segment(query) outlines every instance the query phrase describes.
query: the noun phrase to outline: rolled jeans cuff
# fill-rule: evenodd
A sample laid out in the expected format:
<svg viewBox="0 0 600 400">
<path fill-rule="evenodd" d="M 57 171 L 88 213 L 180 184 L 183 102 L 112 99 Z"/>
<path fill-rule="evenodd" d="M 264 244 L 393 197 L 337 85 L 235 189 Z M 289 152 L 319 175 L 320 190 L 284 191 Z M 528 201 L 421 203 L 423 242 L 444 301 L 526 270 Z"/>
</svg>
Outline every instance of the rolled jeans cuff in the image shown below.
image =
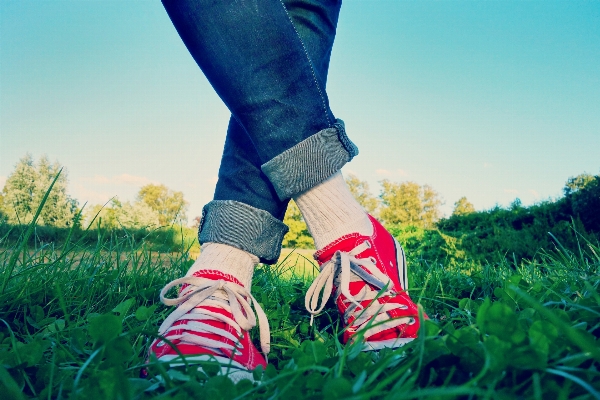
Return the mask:
<svg viewBox="0 0 600 400">
<path fill-rule="evenodd" d="M 248 252 L 258 257 L 262 263 L 273 264 L 278 260 L 281 250 L 281 245 L 284 235 L 288 232 L 288 227 L 268 212 L 237 201 L 229 200 L 214 200 L 203 207 L 198 237 L 201 244 L 211 242 L 229 245 Z"/>
<path fill-rule="evenodd" d="M 338 171 L 358 153 L 358 148 L 348 137 L 345 131 L 343 120 L 337 119 L 333 127 L 322 130 L 311 136 L 262 165 L 261 168 L 274 187 L 278 196 L 282 200 L 292 198 L 324 181 Z"/>
</svg>

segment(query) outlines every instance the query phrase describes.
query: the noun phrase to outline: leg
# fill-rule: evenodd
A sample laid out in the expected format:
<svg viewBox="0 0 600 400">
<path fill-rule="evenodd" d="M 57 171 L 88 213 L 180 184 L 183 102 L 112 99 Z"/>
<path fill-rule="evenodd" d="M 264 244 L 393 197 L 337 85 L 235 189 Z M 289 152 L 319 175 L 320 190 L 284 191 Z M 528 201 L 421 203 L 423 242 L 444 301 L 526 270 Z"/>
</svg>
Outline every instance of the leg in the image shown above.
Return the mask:
<svg viewBox="0 0 600 400">
<path fill-rule="evenodd" d="M 239 196 L 242 201 L 230 200 L 234 195 L 217 193 L 214 200 L 206 207 L 200 234 L 201 241 L 230 244 L 240 254 L 268 259 L 260 254 L 259 248 L 244 248 L 247 244 L 260 246 L 264 233 L 278 224 L 268 220 L 280 221 L 272 213 L 279 214 L 277 201 L 273 201 L 273 211 L 266 211 L 265 201 L 257 208 L 244 203 L 260 198 L 274 200 L 273 189 L 280 201 L 295 198 L 321 250 L 316 254 L 323 267 L 321 277 L 311 289 L 311 296 L 307 297 L 307 308 L 316 313 L 316 303 L 323 279 L 327 283 L 323 292 L 325 298 L 333 285 L 337 287 L 336 300 L 349 328 L 348 341 L 367 323 L 364 337 L 376 345 L 370 348 L 398 346 L 412 339 L 415 313 L 413 304 L 405 293 L 405 265 L 391 235 L 367 215 L 350 195 L 338 170 L 358 152 L 348 139 L 341 121 L 335 120 L 328 106 L 324 80 L 307 51 L 307 45 L 292 22 L 289 12 L 276 0 L 250 4 L 242 1 L 211 2 L 207 0 L 195 5 L 186 1 L 164 4 L 191 53 L 231 112 L 240 129 L 230 124 L 231 143 L 238 141 L 246 149 L 250 142 L 257 153 L 245 156 L 238 152 L 245 164 L 260 168 L 273 187 L 261 191 L 242 189 Z M 168 285 L 166 289 L 180 283 L 185 285 L 179 297 L 171 301 L 162 297 L 165 303 L 182 304 L 163 324 L 160 330 L 174 340 L 183 340 L 178 349 L 190 348 L 184 354 L 233 360 L 239 371 L 262 364 L 248 338 L 247 330 L 256 325 L 248 301 L 252 300 L 247 285 L 218 269 L 197 271 Z M 216 311 L 208 306 L 222 303 L 226 298 L 232 310 Z M 261 347 L 268 353 L 268 344 L 263 335 L 266 321 L 261 321 Z M 368 321 L 383 322 L 375 331 L 368 326 Z M 159 346 L 157 342 L 151 351 L 161 358 Z M 221 338 L 220 343 L 209 339 L 208 332 Z M 229 226 L 232 219 L 244 222 L 236 227 Z M 237 353 L 236 342 L 242 344 L 245 351 Z M 204 322 L 207 315 L 217 318 L 214 322 Z M 254 219 L 231 218 L 252 214 Z M 226 162 L 223 178 L 231 166 Z M 274 246 L 267 241 L 266 248 Z"/>
<path fill-rule="evenodd" d="M 272 218 L 282 221 L 289 199 L 279 199 L 275 189 L 261 168 L 263 163 L 250 136 L 238 121 L 231 116 L 224 151 L 213 201 L 206 206 L 200 237 L 201 243 L 214 242 L 223 243 L 242 249 L 258 256 L 262 262 L 271 263 L 278 259 L 282 240 L 287 228 Z M 341 2 L 316 0 L 286 0 L 284 3 L 311 61 L 317 79 L 325 87 L 329 64 Z M 225 231 L 213 229 L 214 225 L 222 225 L 226 221 L 243 221 L 244 226 L 234 227 Z M 248 234 L 240 238 L 240 232 Z M 248 226 L 257 228 L 248 230 Z"/>
<path fill-rule="evenodd" d="M 232 115 L 229 124 L 224 152 L 219 173 L 219 180 L 216 186 L 214 200 L 235 200 L 266 211 L 281 221 L 288 201 L 279 199 L 271 183 L 261 170 L 261 160 L 251 138 Z M 285 0 L 284 4 L 311 60 L 318 80 L 325 88 L 332 48 L 341 2 L 330 2 L 326 3 L 321 0 Z"/>
<path fill-rule="evenodd" d="M 233 116 L 248 133 L 262 163 L 265 163 L 318 132 L 336 126 L 336 121 L 330 109 L 324 87 L 324 79 L 320 77 L 307 49 L 283 3 L 279 0 L 246 1 L 238 0 L 164 0 L 164 5 L 185 44 L 215 90 L 230 110 Z M 323 2 L 329 7 L 338 7 L 335 3 Z M 351 146 L 349 141 L 343 145 Z"/>
<path fill-rule="evenodd" d="M 249 352 L 237 354 L 232 348 L 235 343 L 230 339 L 222 339 L 222 344 L 207 344 L 204 330 L 190 326 L 194 318 L 203 319 L 207 308 L 199 305 L 191 309 L 183 307 L 190 302 L 189 296 L 199 296 L 202 291 L 213 289 L 204 282 L 223 280 L 230 290 L 237 291 L 247 298 L 251 298 L 249 291 L 252 269 L 259 257 L 264 261 L 273 261 L 277 259 L 284 231 L 281 223 L 288 199 L 281 200 L 277 195 L 275 189 L 261 169 L 263 161 L 254 144 L 261 136 L 256 134 L 253 140 L 234 113 L 230 122 L 214 200 L 205 209 L 201 232 L 203 252 L 186 277 L 169 284 L 161 294 L 161 298 L 168 304 L 180 304 L 177 310 L 164 322 L 159 331 L 172 340 L 183 354 L 203 359 L 207 356 L 225 360 L 231 358 L 238 369 L 233 376 L 248 377 L 239 370 L 252 368 L 265 363 L 249 341 L 247 331 L 256 323 L 218 310 L 211 310 L 238 323 L 239 340 Z M 304 43 L 303 51 L 308 52 L 317 81 L 325 85 L 340 3 L 332 2 L 291 0 L 286 3 L 295 26 Z M 176 352 L 160 341 L 154 341 L 150 352 L 162 360 L 168 361 L 176 358 Z M 171 300 L 163 298 L 167 289 L 180 283 L 186 285 L 178 298 Z M 213 333 L 231 329 L 231 325 L 220 321 L 220 316 L 217 321 L 205 323 Z M 268 343 L 261 340 L 262 351 L 268 352 Z M 269 325 L 263 317 L 261 328 Z M 193 286 L 204 289 L 189 292 Z M 240 226 L 232 226 L 235 221 L 241 221 Z M 338 148 L 342 147 L 336 137 Z M 299 135 L 296 140 L 305 140 Z M 257 309 L 259 320 L 261 316 Z"/>
<path fill-rule="evenodd" d="M 340 121 L 336 121 L 329 107 L 325 89 L 327 71 L 340 2 L 310 1 L 289 1 L 289 12 L 279 0 L 266 0 L 255 2 L 229 0 L 223 1 L 164 0 L 165 7 L 188 49 L 240 126 L 230 123 L 229 143 L 239 142 L 240 146 L 226 146 L 215 199 L 205 207 L 200 232 L 200 241 L 225 243 L 255 254 L 264 262 L 274 262 L 279 254 L 279 246 L 286 229 L 270 217 L 281 218 L 286 200 L 330 177 L 357 153 L 357 149 L 347 137 Z M 253 178 L 242 184 L 237 176 L 229 180 L 240 185 L 227 185 L 227 179 L 241 171 Z M 242 220 L 245 226 L 225 230 L 221 227 Z M 267 176 L 278 197 L 270 196 L 272 189 L 264 176 Z M 251 143 L 256 154 L 247 152 Z M 254 170 L 260 165 L 263 175 Z M 240 127 L 248 134 L 243 138 Z"/>
</svg>

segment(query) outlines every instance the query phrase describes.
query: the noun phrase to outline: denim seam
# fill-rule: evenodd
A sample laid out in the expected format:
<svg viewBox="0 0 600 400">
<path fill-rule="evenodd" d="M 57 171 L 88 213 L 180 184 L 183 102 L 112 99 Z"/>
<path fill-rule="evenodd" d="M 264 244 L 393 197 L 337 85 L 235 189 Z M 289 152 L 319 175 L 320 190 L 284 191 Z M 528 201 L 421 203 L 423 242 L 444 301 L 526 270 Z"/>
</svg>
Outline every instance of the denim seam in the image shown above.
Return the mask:
<svg viewBox="0 0 600 400">
<path fill-rule="evenodd" d="M 338 134 L 338 138 L 344 147 L 348 152 L 350 156 L 350 160 L 349 161 L 353 158 L 358 154 L 358 150 L 355 144 L 348 138 L 343 121 L 339 119 L 336 119 L 336 123 L 332 126 L 337 130 Z"/>
<path fill-rule="evenodd" d="M 332 123 L 329 119 L 327 111 L 327 105 L 322 91 L 319 84 L 309 55 L 305 45 L 299 33 L 296 28 L 290 15 L 282 0 L 280 0 L 280 3 L 283 8 L 290 23 L 301 45 L 313 77 L 313 81 L 316 87 L 318 92 L 321 99 L 323 109 L 328 125 L 331 127 Z"/>
</svg>

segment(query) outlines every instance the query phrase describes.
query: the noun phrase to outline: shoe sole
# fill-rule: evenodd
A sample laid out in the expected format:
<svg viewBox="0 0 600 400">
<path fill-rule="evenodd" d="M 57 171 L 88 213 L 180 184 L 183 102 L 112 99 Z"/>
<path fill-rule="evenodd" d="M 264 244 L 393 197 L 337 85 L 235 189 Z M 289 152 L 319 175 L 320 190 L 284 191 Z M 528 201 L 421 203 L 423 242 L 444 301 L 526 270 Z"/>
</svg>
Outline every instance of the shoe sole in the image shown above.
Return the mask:
<svg viewBox="0 0 600 400">
<path fill-rule="evenodd" d="M 408 279 L 406 261 L 406 257 L 404 251 L 402 247 L 396 239 L 394 239 L 394 244 L 396 252 L 396 257 L 398 269 L 398 273 L 400 282 L 402 289 L 408 293 Z"/>
<path fill-rule="evenodd" d="M 396 338 L 394 339 L 385 340 L 374 342 L 367 342 L 363 343 L 362 351 L 378 351 L 387 348 L 393 349 L 402 347 L 408 343 L 414 340 L 414 338 Z"/>
<path fill-rule="evenodd" d="M 167 362 L 170 366 L 175 367 L 188 365 L 192 365 L 196 363 L 217 363 L 221 365 L 220 375 L 229 377 L 234 383 L 236 383 L 244 379 L 250 380 L 252 382 L 257 382 L 254 378 L 253 373 L 240 363 L 228 358 L 211 355 L 207 355 L 185 356 L 185 363 L 179 355 L 166 355 L 159 358 L 158 360 L 162 362 Z M 204 372 L 202 366 L 198 366 L 198 370 Z"/>
</svg>

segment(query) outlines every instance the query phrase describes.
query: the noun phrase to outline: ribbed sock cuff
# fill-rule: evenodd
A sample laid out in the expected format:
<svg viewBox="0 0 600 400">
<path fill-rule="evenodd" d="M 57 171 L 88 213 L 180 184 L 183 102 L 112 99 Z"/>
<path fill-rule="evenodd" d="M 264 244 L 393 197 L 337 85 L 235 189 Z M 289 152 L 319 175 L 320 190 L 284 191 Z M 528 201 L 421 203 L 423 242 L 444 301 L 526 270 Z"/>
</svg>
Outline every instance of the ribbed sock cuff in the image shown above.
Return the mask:
<svg viewBox="0 0 600 400">
<path fill-rule="evenodd" d="M 302 193 L 294 199 L 300 210 L 318 249 L 322 248 L 337 239 L 347 234 L 357 232 L 364 235 L 372 235 L 373 227 L 366 212 L 352 195 L 340 171 L 320 184 Z"/>
<path fill-rule="evenodd" d="M 258 257 L 237 248 L 231 246 L 218 243 L 207 243 L 201 246 L 201 254 L 185 276 L 191 276 L 196 272 L 203 270 L 215 270 L 233 276 L 241 282 L 247 290 L 251 290 L 251 283 L 254 269 L 259 261 Z"/>
</svg>

